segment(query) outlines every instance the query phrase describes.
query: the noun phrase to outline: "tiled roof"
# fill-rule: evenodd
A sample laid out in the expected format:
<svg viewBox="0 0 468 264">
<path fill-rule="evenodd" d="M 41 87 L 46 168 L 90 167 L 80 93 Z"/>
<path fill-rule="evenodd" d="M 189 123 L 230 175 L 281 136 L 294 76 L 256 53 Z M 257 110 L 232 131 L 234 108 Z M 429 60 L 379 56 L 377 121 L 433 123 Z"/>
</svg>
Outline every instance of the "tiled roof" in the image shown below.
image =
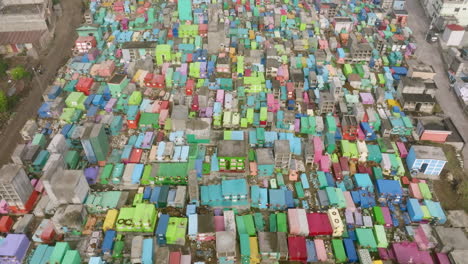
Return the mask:
<svg viewBox="0 0 468 264">
<path fill-rule="evenodd" d="M 10 32 L 0 32 L 0 45 L 17 44 L 36 43 L 34 42 L 38 41 L 45 31 L 41 30 L 37 30 L 39 31 L 32 31 Z"/>
</svg>

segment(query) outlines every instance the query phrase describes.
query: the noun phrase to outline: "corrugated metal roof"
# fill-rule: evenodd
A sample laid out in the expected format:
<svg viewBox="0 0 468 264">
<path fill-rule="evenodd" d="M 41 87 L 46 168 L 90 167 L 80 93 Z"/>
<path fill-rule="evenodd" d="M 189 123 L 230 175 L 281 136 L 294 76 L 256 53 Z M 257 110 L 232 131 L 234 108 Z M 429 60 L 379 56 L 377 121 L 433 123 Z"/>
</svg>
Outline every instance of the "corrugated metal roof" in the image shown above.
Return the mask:
<svg viewBox="0 0 468 264">
<path fill-rule="evenodd" d="M 455 24 L 450 24 L 446 26 L 448 27 L 446 28 L 448 28 L 453 31 L 464 31 L 464 28 L 462 26 Z"/>
<path fill-rule="evenodd" d="M 19 44 L 34 43 L 40 39 L 40 37 L 46 32 L 43 30 L 40 30 L 36 31 L 32 31 L 10 32 L 0 32 L 0 45 L 17 44 Z"/>
</svg>

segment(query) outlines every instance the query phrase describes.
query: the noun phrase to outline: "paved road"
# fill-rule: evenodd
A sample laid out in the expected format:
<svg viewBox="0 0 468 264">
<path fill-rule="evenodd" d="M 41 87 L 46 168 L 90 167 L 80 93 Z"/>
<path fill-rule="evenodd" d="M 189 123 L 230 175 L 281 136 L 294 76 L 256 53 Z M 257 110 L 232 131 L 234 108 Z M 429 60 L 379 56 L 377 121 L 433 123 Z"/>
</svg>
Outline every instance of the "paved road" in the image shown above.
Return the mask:
<svg viewBox="0 0 468 264">
<path fill-rule="evenodd" d="M 458 102 L 454 92 L 451 91 L 449 87 L 449 82 L 441 53 L 437 44 L 430 44 L 425 41 L 426 32 L 429 27 L 430 21 L 426 16 L 420 0 L 411 0 L 406 2 L 408 13 L 409 13 L 408 20 L 409 27 L 411 28 L 419 46 L 416 52 L 417 57 L 422 61 L 433 66 L 437 74 L 435 77 L 435 81 L 438 87 L 438 92 L 436 93 L 436 97 L 442 109 L 447 116 L 451 117 L 455 125 L 463 138 L 467 143 L 463 149 L 463 153 L 465 170 L 468 169 L 468 117 L 463 112 Z"/>
<path fill-rule="evenodd" d="M 61 0 L 62 12 L 62 16 L 58 18 L 55 31 L 54 38 L 49 46 L 48 53 L 41 56 L 40 60 L 43 67 L 43 74 L 39 76 L 39 80 L 42 85 L 38 85 L 37 80 L 33 80 L 31 91 L 28 94 L 17 106 L 16 113 L 7 128 L 0 132 L 0 164 L 4 164 L 9 162 L 10 156 L 17 144 L 21 142 L 21 138 L 19 132 L 22 128 L 28 119 L 36 117 L 37 110 L 42 102 L 42 92 L 46 89 L 48 84 L 53 81 L 56 74 L 59 68 L 66 63 L 71 54 L 71 48 L 73 47 L 76 34 L 75 30 L 82 22 L 82 1 L 78 0 Z"/>
</svg>

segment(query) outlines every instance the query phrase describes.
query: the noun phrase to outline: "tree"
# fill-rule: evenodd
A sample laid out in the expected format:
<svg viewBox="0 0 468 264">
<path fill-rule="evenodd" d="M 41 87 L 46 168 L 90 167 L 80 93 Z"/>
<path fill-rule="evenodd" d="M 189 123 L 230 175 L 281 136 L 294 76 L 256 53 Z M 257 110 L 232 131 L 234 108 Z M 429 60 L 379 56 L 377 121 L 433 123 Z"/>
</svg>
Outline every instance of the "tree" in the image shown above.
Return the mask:
<svg viewBox="0 0 468 264">
<path fill-rule="evenodd" d="M 29 76 L 29 74 L 25 69 L 23 66 L 17 66 L 11 70 L 11 75 L 14 80 L 20 80 L 28 76 Z"/>
<path fill-rule="evenodd" d="M 8 68 L 8 65 L 6 61 L 2 58 L 0 58 L 0 77 L 2 77 L 6 75 L 6 72 Z"/>
<path fill-rule="evenodd" d="M 8 99 L 6 95 L 3 91 L 0 91 L 0 113 L 6 112 L 8 109 Z"/>
</svg>

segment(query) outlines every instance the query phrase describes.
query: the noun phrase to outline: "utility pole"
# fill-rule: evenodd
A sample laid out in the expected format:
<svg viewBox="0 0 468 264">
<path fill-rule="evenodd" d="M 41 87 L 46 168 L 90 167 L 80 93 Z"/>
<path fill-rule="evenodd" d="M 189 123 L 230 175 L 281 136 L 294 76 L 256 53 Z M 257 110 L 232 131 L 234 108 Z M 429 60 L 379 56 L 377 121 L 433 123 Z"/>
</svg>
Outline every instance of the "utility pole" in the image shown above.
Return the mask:
<svg viewBox="0 0 468 264">
<path fill-rule="evenodd" d="M 33 66 L 32 70 L 34 75 L 34 79 L 36 79 L 36 81 L 38 84 L 39 88 L 42 94 L 43 91 L 44 92 L 42 85 L 42 83 L 38 74 L 37 75 L 37 71 Z"/>
<path fill-rule="evenodd" d="M 432 30 L 433 26 L 433 24 L 437 16 L 433 16 L 433 17 L 429 26 L 429 28 L 426 33 L 425 40 L 427 41 L 428 36 L 430 31 Z"/>
<path fill-rule="evenodd" d="M 431 21 L 430 26 L 429 24 L 429 28 L 426 33 L 425 37 L 423 41 L 428 41 L 428 37 L 429 33 L 432 29 L 434 21 L 438 17 L 434 16 Z M 416 57 L 417 60 L 419 60 L 419 58 L 423 53 L 426 47 L 426 43 L 424 46 L 423 44 L 420 50 L 420 51 Z M 418 45 L 417 49 L 419 50 L 420 45 Z"/>
</svg>

